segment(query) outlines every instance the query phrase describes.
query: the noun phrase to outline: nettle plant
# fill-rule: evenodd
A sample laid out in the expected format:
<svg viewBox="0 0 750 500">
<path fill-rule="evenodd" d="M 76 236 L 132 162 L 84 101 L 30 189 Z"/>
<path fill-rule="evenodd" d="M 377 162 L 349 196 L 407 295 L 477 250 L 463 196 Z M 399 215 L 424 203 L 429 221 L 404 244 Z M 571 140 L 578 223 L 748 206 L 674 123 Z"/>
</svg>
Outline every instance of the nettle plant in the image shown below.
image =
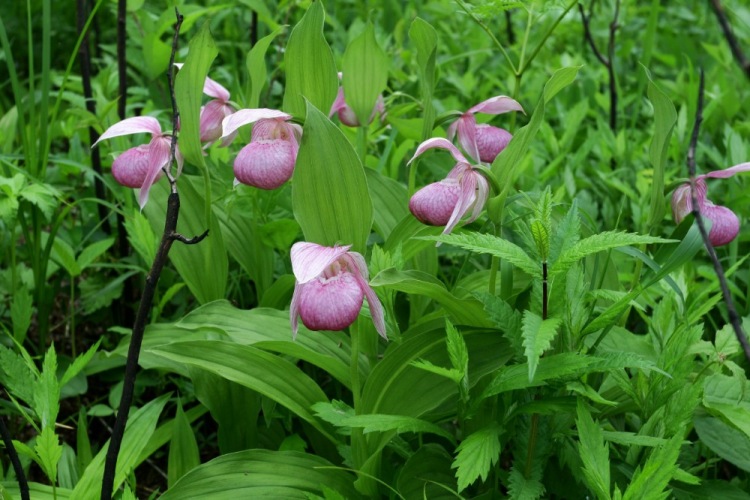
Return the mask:
<svg viewBox="0 0 750 500">
<path fill-rule="evenodd" d="M 110 125 L 95 143 L 130 134 L 151 134 L 150 142 L 117 152 L 111 170 L 116 182 L 139 191 L 126 228 L 133 247 L 151 266 L 134 329 L 110 355 L 128 361 L 112 441 L 92 455 L 84 413 L 78 421 L 78 450 L 60 444 L 54 428 L 60 389 L 94 359 L 98 344 L 69 366 L 59 381 L 54 348 L 46 356 L 40 372 L 29 357 L 1 350 L 3 370 L 12 364 L 20 374 L 7 387 L 14 403 L 38 432 L 34 447 L 18 445 L 19 452 L 39 464 L 54 488 L 31 485 L 37 497 L 100 498 L 133 498 L 133 470 L 169 442 L 167 489 L 159 498 L 491 498 L 500 497 L 692 498 L 715 490 L 737 495 L 741 486 L 702 474 L 718 456 L 746 471 L 747 458 L 730 443 L 750 444 L 746 423 L 747 385 L 742 367 L 730 358 L 741 351 L 729 327 L 719 329 L 712 343 L 702 339 L 702 317 L 720 300 L 716 289 L 694 293 L 682 268 L 702 247 L 692 220 L 689 187 L 678 186 L 671 200 L 677 227 L 668 238 L 600 228 L 595 217 L 552 185 L 518 192 L 513 188 L 529 174 L 527 157 L 544 126 L 548 105 L 576 81 L 580 66 L 559 69 L 546 81 L 534 107 L 518 102 L 519 84 L 533 57 L 512 64 L 516 83 L 514 95 L 488 97 L 464 111 L 435 111 L 437 33 L 424 19 L 414 19 L 408 33 L 416 54 L 420 106 L 399 105 L 397 91 L 388 87 L 391 60 L 374 25 L 368 24 L 348 44 L 339 69 L 324 35 L 324 7 L 313 2 L 284 45 L 284 91 L 281 109 L 258 107 L 267 76 L 265 54 L 280 30 L 257 42 L 247 57 L 251 86 L 236 103 L 217 75 L 207 76 L 218 51 L 206 24 L 195 34 L 171 88 L 177 106 L 170 132 L 152 116 L 131 117 Z M 146 323 L 167 256 L 197 304 L 176 321 Z M 652 192 L 663 212 L 665 164 L 676 113 L 670 100 L 651 81 L 648 94 L 655 110 L 651 161 L 661 178 Z M 698 177 L 698 203 L 710 221 L 712 243 L 725 245 L 737 235 L 740 221 L 727 208 L 713 205 L 706 197 L 705 178 L 726 178 L 749 168 L 747 163 Z M 137 408 L 128 420 L 138 366 L 175 381 L 181 394 L 163 394 Z M 230 258 L 253 284 L 249 310 L 227 300 Z M 202 461 L 194 424 L 209 413 L 215 423 L 216 458 Z M 567 5 L 539 42 L 541 47 L 575 2 Z M 159 313 L 178 289 L 170 286 L 152 312 Z M 402 151 L 393 169 L 381 146 Z M 633 331 L 626 318 L 639 315 L 646 331 Z M 174 402 L 174 417 L 157 425 L 168 403 Z M 100 356 L 93 370 L 108 368 Z"/>
</svg>

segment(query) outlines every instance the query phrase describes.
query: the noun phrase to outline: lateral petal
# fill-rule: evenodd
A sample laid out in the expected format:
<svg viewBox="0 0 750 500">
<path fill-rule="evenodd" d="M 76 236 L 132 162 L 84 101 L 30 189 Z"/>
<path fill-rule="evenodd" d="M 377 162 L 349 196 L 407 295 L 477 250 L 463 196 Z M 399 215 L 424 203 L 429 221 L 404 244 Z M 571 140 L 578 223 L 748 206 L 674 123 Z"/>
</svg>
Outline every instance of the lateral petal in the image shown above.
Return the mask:
<svg viewBox="0 0 750 500">
<path fill-rule="evenodd" d="M 142 211 L 147 202 L 150 189 L 153 184 L 159 176 L 163 167 L 169 164 L 171 150 L 169 140 L 162 137 L 155 137 L 149 145 L 149 163 L 147 175 L 139 192 L 139 204 Z"/>
<path fill-rule="evenodd" d="M 480 162 L 481 160 L 477 143 L 476 132 L 477 125 L 474 116 L 471 114 L 464 114 L 457 122 L 458 137 L 459 142 L 466 153 L 476 162 Z"/>
<path fill-rule="evenodd" d="M 459 199 L 449 221 L 442 234 L 449 234 L 458 224 L 462 218 L 476 201 L 476 196 L 477 180 L 475 176 L 467 173 L 460 179 L 459 184 L 461 191 L 459 195 Z"/>
<path fill-rule="evenodd" d="M 750 162 L 747 162 L 730 167 L 725 169 L 713 171 L 706 174 L 705 173 L 705 177 L 716 178 L 727 178 L 731 177 L 736 174 L 742 172 L 750 171 Z"/>
<path fill-rule="evenodd" d="M 155 136 L 160 136 L 162 132 L 159 122 L 155 118 L 148 116 L 141 116 L 128 118 L 116 123 L 108 128 L 91 147 L 95 146 L 101 141 L 115 137 L 140 133 L 149 133 Z"/>
<path fill-rule="evenodd" d="M 456 161 L 464 163 L 469 163 L 463 155 L 448 139 L 442 138 L 431 138 L 421 143 L 412 157 L 406 165 L 409 165 L 419 156 L 429 149 L 444 149 L 449 151 Z"/>
<path fill-rule="evenodd" d="M 510 97 L 501 95 L 490 98 L 474 106 L 467 111 L 467 113 L 480 113 L 496 115 L 506 113 L 512 111 L 519 111 L 525 114 L 525 112 L 520 103 Z"/>
</svg>

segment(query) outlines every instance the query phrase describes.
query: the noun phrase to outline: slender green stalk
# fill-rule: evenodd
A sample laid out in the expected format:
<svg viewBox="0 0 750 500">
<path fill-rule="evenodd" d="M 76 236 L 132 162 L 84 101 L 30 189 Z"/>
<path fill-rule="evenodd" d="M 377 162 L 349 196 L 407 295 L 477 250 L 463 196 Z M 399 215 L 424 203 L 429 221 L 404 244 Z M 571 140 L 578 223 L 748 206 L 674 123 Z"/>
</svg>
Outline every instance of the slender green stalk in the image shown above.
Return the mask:
<svg viewBox="0 0 750 500">
<path fill-rule="evenodd" d="M 525 68 L 524 64 L 526 49 L 528 45 L 528 41 L 532 25 L 533 17 L 533 5 L 529 7 L 527 19 L 526 30 L 525 28 L 521 49 L 519 60 L 519 65 L 520 71 L 515 74 L 518 76 L 522 75 Z"/>
<path fill-rule="evenodd" d="M 491 295 L 496 295 L 496 286 L 497 276 L 500 260 L 498 256 L 492 256 L 491 261 L 490 273 L 489 277 L 488 290 Z"/>
<path fill-rule="evenodd" d="M 471 17 L 473 21 L 481 27 L 488 35 L 504 56 L 514 74 L 518 74 L 518 71 L 512 60 L 502 44 L 494 35 L 487 25 L 476 16 L 467 6 L 462 0 L 455 0 L 458 5 Z"/>
<path fill-rule="evenodd" d="M 49 104 L 51 84 L 50 70 L 51 50 L 50 36 L 51 30 L 51 9 L 50 0 L 42 0 L 42 61 L 40 107 L 40 144 L 47 145 L 44 149 L 44 153 L 40 160 L 38 167 L 39 178 L 44 179 L 47 168 L 49 152 L 49 124 L 54 122 L 49 120 Z M 71 58 L 74 59 L 78 52 L 77 47 Z"/>
<path fill-rule="evenodd" d="M 27 20 L 28 70 L 29 72 L 27 101 L 29 117 L 29 123 L 30 149 L 23 152 L 27 155 L 26 160 L 27 169 L 33 176 L 37 176 L 37 138 L 36 133 L 37 127 L 41 125 L 37 122 L 35 114 L 35 95 L 36 91 L 35 82 L 36 77 L 33 44 L 34 37 L 31 13 L 32 9 L 30 0 L 27 0 L 26 4 L 27 10 Z"/>
<path fill-rule="evenodd" d="M 357 128 L 357 152 L 363 166 L 365 166 L 366 160 L 367 151 L 367 147 L 368 125 L 362 125 Z"/>
<path fill-rule="evenodd" d="M 520 73 L 524 72 L 535 58 L 543 47 L 549 37 L 569 11 L 578 3 L 578 0 L 573 0 L 565 9 L 563 12 L 556 20 L 547 32 L 542 38 L 523 67 L 521 68 Z"/>
</svg>

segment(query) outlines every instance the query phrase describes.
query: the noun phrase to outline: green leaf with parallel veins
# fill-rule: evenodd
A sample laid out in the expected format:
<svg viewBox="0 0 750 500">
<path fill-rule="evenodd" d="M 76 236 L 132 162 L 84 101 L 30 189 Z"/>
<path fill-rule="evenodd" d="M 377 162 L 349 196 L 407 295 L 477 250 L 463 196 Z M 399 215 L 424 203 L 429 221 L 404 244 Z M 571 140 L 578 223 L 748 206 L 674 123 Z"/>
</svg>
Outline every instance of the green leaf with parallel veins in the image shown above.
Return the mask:
<svg viewBox="0 0 750 500">
<path fill-rule="evenodd" d="M 304 130 L 295 168 L 292 196 L 294 213 L 307 241 L 329 246 L 351 244 L 354 251 L 364 254 L 373 219 L 372 208 L 364 169 L 351 144 L 342 133 L 312 102 L 308 102 Z"/>
<path fill-rule="evenodd" d="M 248 54 L 246 60 L 247 69 L 250 76 L 250 92 L 248 93 L 247 104 L 248 108 L 257 108 L 259 105 L 261 91 L 266 84 L 267 74 L 267 69 L 265 61 L 265 55 L 271 43 L 285 28 L 281 27 L 272 32 L 272 33 L 257 41 Z"/>
<path fill-rule="evenodd" d="M 180 128 L 179 143 L 180 151 L 187 162 L 205 169 L 206 165 L 200 140 L 200 115 L 204 82 L 213 61 L 218 54 L 218 50 L 211 35 L 209 28 L 209 22 L 204 22 L 202 27 L 189 44 L 189 51 L 184 65 L 178 73 L 175 79 L 175 97 L 180 115 Z"/>
<path fill-rule="evenodd" d="M 172 431 L 172 438 L 170 443 L 168 459 L 168 485 L 171 487 L 176 483 L 178 479 L 200 464 L 200 455 L 195 435 L 189 421 L 185 415 L 180 401 L 178 400 L 177 408 Z"/>
<path fill-rule="evenodd" d="M 437 32 L 429 23 L 416 16 L 409 29 L 409 37 L 417 49 L 416 57 L 418 66 L 423 112 L 423 120 L 422 141 L 431 137 L 436 115 L 432 97 L 435 85 L 437 41 Z"/>
<path fill-rule="evenodd" d="M 306 100 L 316 108 L 328 112 L 337 94 L 338 80 L 336 68 L 332 52 L 323 34 L 325 14 L 322 2 L 318 1 L 312 3 L 300 22 L 292 30 L 284 55 L 284 64 L 286 72 L 286 85 L 283 102 L 283 110 L 298 117 L 306 115 Z"/>
<path fill-rule="evenodd" d="M 343 85 L 346 101 L 355 114 L 360 124 L 364 126 L 369 123 L 378 97 L 385 90 L 387 83 L 389 61 L 385 53 L 377 42 L 373 25 L 368 23 L 366 29 L 357 37 L 350 42 L 344 54 L 342 67 L 343 77 Z"/>
<path fill-rule="evenodd" d="M 579 441 L 578 447 L 583 467 L 584 478 L 588 486 L 598 499 L 610 498 L 610 475 L 609 446 L 604 440 L 601 427 L 595 422 L 581 399 L 578 400 L 576 427 L 578 431 Z"/>
<path fill-rule="evenodd" d="M 468 436 L 457 448 L 457 454 L 452 466 L 456 471 L 459 493 L 480 477 L 484 481 L 487 477 L 492 466 L 496 464 L 499 458 L 501 449 L 500 438 L 502 431 L 500 426 L 495 424 L 475 432 Z"/>
<path fill-rule="evenodd" d="M 653 82 L 647 72 L 648 81 L 648 97 L 654 108 L 654 133 L 649 151 L 649 157 L 653 170 L 649 221 L 646 228 L 651 228 L 656 226 L 663 220 L 665 211 L 664 184 L 664 174 L 672 133 L 677 120 L 677 115 L 674 105 L 667 95 L 659 89 L 657 85 Z"/>
</svg>

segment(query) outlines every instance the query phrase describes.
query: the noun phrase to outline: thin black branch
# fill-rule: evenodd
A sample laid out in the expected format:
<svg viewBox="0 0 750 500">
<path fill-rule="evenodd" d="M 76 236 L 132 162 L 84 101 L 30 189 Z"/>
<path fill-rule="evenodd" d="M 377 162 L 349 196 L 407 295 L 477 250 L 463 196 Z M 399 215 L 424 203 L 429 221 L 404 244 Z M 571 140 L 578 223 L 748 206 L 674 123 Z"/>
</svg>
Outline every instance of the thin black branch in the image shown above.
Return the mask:
<svg viewBox="0 0 750 500">
<path fill-rule="evenodd" d="M 548 265 L 546 259 L 542 264 L 542 290 L 543 294 L 542 299 L 542 319 L 546 320 L 548 316 Z"/>
<path fill-rule="evenodd" d="M 613 19 L 609 26 L 609 35 L 607 53 L 607 57 L 604 56 L 597 46 L 590 29 L 590 21 L 593 9 L 593 0 L 587 16 L 582 4 L 578 4 L 579 9 L 582 19 L 585 38 L 592 50 L 595 56 L 607 70 L 609 82 L 610 108 L 610 113 L 609 122 L 610 128 L 614 133 L 617 128 L 617 111 L 618 95 L 614 70 L 614 61 L 616 41 L 616 32 L 618 28 L 618 22 L 620 7 L 620 0 L 616 0 Z"/>
<path fill-rule="evenodd" d="M 742 50 L 739 43 L 732 30 L 727 17 L 720 0 L 711 0 L 710 4 L 721 26 L 724 36 L 728 43 L 735 59 L 748 78 L 750 78 L 750 62 Z"/>
<path fill-rule="evenodd" d="M 718 278 L 724 301 L 727 307 L 730 322 L 735 332 L 737 339 L 741 345 L 746 358 L 750 362 L 750 344 L 742 327 L 740 317 L 734 305 L 724 272 L 715 250 L 710 241 L 700 209 L 696 186 L 696 160 L 695 155 L 701 122 L 703 118 L 704 82 L 704 74 L 701 68 L 695 122 L 687 155 L 688 172 L 690 177 L 692 210 L 707 251 L 714 267 L 715 272 Z"/>
<path fill-rule="evenodd" d="M 20 462 L 19 457 L 13 444 L 12 438 L 6 425 L 5 420 L 1 415 L 0 417 L 0 432 L 7 453 L 9 457 L 14 470 L 19 487 L 21 498 L 23 500 L 30 500 L 29 488 L 25 474 Z"/>
<path fill-rule="evenodd" d="M 126 115 L 127 73 L 126 42 L 126 27 L 127 5 L 127 0 L 118 0 L 117 19 L 117 50 L 118 72 L 118 92 L 119 96 L 118 103 L 118 115 L 120 120 L 124 120 Z"/>
<path fill-rule="evenodd" d="M 180 201 L 175 180 L 170 171 L 170 167 L 164 167 L 171 189 L 168 199 L 164 231 L 157 252 L 146 280 L 133 328 L 126 363 L 122 394 L 115 423 L 106 456 L 101 495 L 102 500 L 111 500 L 113 492 L 115 474 L 117 461 L 133 396 L 138 367 L 138 361 L 146 325 L 160 275 L 166 262 L 169 251 L 174 240 L 189 244 L 197 243 L 207 236 L 208 231 L 192 239 L 185 238 L 176 231 L 179 213 Z M 175 8 L 176 21 L 170 61 L 174 62 L 174 56 L 177 50 L 179 33 L 183 18 Z M 178 115 L 175 98 L 172 73 L 174 65 L 170 63 L 168 74 L 169 84 L 172 97 L 173 115 L 173 124 L 176 130 Z M 171 147 L 171 165 L 176 164 L 176 133 L 173 131 Z"/>
<path fill-rule="evenodd" d="M 195 236 L 191 238 L 188 238 L 181 234 L 176 232 L 171 234 L 170 237 L 173 241 L 179 241 L 184 244 L 191 245 L 199 243 L 208 236 L 210 230 L 206 229 L 201 235 Z"/>
<path fill-rule="evenodd" d="M 91 59 L 89 46 L 88 33 L 86 33 L 79 49 L 80 66 L 84 97 L 87 111 L 95 116 L 96 114 L 96 106 L 93 96 L 91 81 Z M 90 150 L 92 167 L 96 174 L 94 181 L 95 194 L 98 200 L 106 201 L 106 195 L 104 185 L 102 181 L 102 166 L 101 162 L 100 149 L 94 148 Z M 77 0 L 77 26 L 79 33 L 84 30 L 88 13 L 88 9 L 85 0 Z M 98 212 L 99 218 L 103 221 L 102 228 L 106 233 L 110 233 L 111 231 L 107 210 L 104 204 L 98 204 Z M 90 126 L 89 131 L 90 144 L 94 144 L 99 136 L 96 130 Z"/>
</svg>

